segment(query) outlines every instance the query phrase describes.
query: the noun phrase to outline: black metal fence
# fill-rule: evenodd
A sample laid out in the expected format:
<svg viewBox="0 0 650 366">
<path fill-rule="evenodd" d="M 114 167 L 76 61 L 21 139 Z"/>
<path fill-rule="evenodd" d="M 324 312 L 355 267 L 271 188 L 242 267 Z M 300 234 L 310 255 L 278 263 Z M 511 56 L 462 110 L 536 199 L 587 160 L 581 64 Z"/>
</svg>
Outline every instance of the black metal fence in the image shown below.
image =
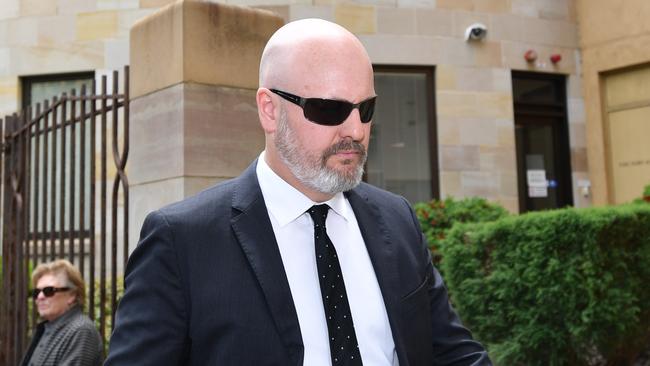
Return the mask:
<svg viewBox="0 0 650 366">
<path fill-rule="evenodd" d="M 111 330 L 117 301 L 118 274 L 128 255 L 128 183 L 125 169 L 129 150 L 129 69 L 125 66 L 122 92 L 118 93 L 118 71 L 112 73 L 112 89 L 108 90 L 107 77 L 103 75 L 98 89 L 95 84 L 45 101 L 0 121 L 0 133 L 2 137 L 2 253 L 2 287 L 0 294 L 0 365 L 14 365 L 19 363 L 37 319 L 37 315 L 27 296 L 30 286 L 30 271 L 40 263 L 60 258 L 68 259 L 80 269 L 88 286 L 86 309 L 105 339 Z"/>
</svg>

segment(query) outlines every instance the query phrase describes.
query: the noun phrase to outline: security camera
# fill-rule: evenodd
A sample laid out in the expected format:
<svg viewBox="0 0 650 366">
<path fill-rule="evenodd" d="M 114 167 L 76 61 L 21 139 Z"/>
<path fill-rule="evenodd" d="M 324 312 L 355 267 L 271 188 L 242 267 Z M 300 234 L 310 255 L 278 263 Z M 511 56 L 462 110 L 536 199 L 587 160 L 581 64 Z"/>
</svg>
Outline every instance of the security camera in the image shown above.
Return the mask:
<svg viewBox="0 0 650 366">
<path fill-rule="evenodd" d="M 484 24 L 480 23 L 475 23 L 467 27 L 467 28 L 465 32 L 465 39 L 466 41 L 473 40 L 479 40 L 484 39 L 487 33 L 487 28 Z"/>
</svg>

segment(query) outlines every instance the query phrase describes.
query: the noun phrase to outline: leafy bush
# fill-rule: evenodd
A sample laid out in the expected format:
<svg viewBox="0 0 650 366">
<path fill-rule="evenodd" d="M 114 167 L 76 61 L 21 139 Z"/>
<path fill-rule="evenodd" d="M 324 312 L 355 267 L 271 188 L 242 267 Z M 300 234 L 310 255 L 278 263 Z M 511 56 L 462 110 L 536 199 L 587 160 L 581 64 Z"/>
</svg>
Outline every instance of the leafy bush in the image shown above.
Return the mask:
<svg viewBox="0 0 650 366">
<path fill-rule="evenodd" d="M 635 203 L 639 203 L 643 202 L 650 203 L 650 184 L 645 186 L 641 198 L 634 200 Z"/>
<path fill-rule="evenodd" d="M 455 223 L 482 222 L 493 221 L 508 215 L 507 210 L 495 203 L 492 203 L 483 198 L 474 197 L 457 200 L 451 197 L 444 200 L 434 200 L 415 204 L 414 208 L 423 232 L 425 235 L 435 264 L 439 263 L 441 259 L 438 249 L 447 232 Z"/>
<path fill-rule="evenodd" d="M 650 292 L 647 287 L 650 280 L 650 206 L 643 204 L 630 204 L 618 207 L 583 209 L 567 209 L 512 216 L 492 223 L 456 225 L 449 233 L 440 250 L 444 258 L 442 265 L 453 302 L 465 322 L 488 347 L 494 360 L 501 365 L 590 365 L 605 363 L 609 365 L 632 365 L 633 361 L 647 346 L 650 340 Z"/>
</svg>

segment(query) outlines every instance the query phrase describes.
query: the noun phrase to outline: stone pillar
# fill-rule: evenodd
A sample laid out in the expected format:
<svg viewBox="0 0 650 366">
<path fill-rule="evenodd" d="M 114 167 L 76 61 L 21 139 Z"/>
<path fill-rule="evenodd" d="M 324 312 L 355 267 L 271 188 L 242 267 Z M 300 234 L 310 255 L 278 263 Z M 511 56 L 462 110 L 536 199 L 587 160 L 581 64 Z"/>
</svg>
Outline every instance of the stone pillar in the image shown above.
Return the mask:
<svg viewBox="0 0 650 366">
<path fill-rule="evenodd" d="M 258 78 L 259 60 L 266 41 L 284 23 L 281 18 L 267 11 L 195 0 L 181 0 L 168 6 L 135 24 L 130 33 L 131 96 L 129 177 L 130 189 L 130 250 L 135 247 L 143 220 L 146 214 L 166 204 L 180 200 L 220 181 L 237 176 L 260 153 L 264 145 L 264 134 L 259 124 L 255 100 Z"/>
</svg>

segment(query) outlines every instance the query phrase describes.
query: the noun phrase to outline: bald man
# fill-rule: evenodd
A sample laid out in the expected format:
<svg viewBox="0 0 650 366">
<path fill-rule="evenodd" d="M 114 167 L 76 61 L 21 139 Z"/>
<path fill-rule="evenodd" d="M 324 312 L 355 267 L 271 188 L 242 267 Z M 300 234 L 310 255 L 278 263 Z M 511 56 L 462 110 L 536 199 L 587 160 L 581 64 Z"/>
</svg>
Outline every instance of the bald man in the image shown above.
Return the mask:
<svg viewBox="0 0 650 366">
<path fill-rule="evenodd" d="M 140 242 L 130 258 L 125 277 L 125 293 L 118 309 L 106 365 L 371 365 L 490 365 L 484 348 L 472 338 L 450 306 L 441 277 L 433 266 L 415 215 L 405 199 L 361 182 L 376 99 L 371 61 L 358 39 L 344 28 L 324 20 L 309 19 L 289 23 L 276 32 L 265 47 L 260 66 L 260 86 L 256 95 L 260 124 L 265 133 L 265 150 L 240 177 L 215 186 L 193 197 L 151 213 L 143 225 Z"/>
</svg>

